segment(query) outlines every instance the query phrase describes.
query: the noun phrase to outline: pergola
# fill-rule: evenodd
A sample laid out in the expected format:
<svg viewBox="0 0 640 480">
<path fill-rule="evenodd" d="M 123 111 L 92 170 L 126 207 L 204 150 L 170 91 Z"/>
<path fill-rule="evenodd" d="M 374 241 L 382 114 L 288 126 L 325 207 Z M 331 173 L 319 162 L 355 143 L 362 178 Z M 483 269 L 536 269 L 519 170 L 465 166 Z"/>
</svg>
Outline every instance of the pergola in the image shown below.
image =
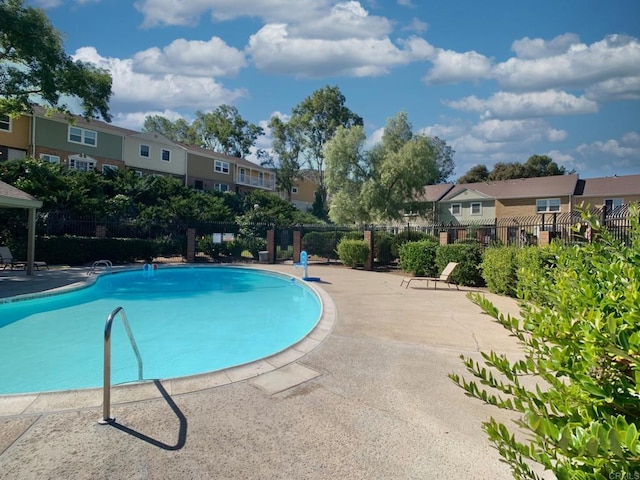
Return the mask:
<svg viewBox="0 0 640 480">
<path fill-rule="evenodd" d="M 0 208 L 15 208 L 28 209 L 28 232 L 27 255 L 27 261 L 26 272 L 28 276 L 33 273 L 35 254 L 35 228 L 36 210 L 42 206 L 42 202 L 38 200 L 34 197 L 4 182 L 0 181 Z"/>
</svg>

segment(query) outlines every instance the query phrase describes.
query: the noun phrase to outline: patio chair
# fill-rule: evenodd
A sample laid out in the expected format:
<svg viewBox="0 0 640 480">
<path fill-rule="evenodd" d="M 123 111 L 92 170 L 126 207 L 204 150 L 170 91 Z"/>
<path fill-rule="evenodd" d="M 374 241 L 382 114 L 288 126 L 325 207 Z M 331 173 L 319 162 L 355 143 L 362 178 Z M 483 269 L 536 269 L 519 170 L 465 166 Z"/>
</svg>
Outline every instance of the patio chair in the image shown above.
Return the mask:
<svg viewBox="0 0 640 480">
<path fill-rule="evenodd" d="M 3 270 L 10 266 L 10 270 L 19 269 L 25 269 L 28 263 L 24 261 L 16 261 L 12 254 L 10 250 L 7 246 L 0 246 L 0 262 L 3 266 Z M 34 261 L 33 263 L 36 270 L 40 270 L 40 267 L 44 267 L 48 270 L 49 268 L 47 263 L 43 261 Z"/>
<path fill-rule="evenodd" d="M 449 288 L 452 283 L 457 287 L 455 288 L 459 290 L 458 285 L 450 281 L 449 278 L 451 274 L 457 266 L 459 262 L 449 262 L 442 272 L 439 277 L 406 277 L 401 281 L 401 286 L 406 283 L 405 288 L 408 288 L 409 284 L 413 281 L 434 281 L 434 289 L 436 289 L 438 282 L 442 282 L 446 283 Z"/>
</svg>

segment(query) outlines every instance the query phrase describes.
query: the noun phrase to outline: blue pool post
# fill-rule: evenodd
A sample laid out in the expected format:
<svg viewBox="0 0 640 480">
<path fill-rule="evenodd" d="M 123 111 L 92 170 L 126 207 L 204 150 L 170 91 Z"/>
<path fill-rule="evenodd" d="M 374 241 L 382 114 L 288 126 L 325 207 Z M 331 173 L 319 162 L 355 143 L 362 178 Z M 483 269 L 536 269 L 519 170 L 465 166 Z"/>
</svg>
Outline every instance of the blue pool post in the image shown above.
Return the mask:
<svg viewBox="0 0 640 480">
<path fill-rule="evenodd" d="M 300 263 L 294 263 L 294 268 L 299 267 L 303 268 L 303 273 L 302 280 L 309 281 L 320 281 L 320 277 L 308 277 L 308 255 L 306 251 L 302 250 L 300 254 Z"/>
</svg>

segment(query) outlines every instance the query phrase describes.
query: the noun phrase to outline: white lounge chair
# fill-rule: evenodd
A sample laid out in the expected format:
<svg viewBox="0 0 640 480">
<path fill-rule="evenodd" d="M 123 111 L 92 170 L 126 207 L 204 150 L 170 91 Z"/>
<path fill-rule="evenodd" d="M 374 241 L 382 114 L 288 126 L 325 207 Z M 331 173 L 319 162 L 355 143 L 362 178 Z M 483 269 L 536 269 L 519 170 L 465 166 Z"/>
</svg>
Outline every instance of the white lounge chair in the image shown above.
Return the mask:
<svg viewBox="0 0 640 480">
<path fill-rule="evenodd" d="M 25 269 L 27 265 L 27 261 L 16 261 L 12 254 L 10 250 L 7 246 L 0 246 L 0 262 L 3 266 L 3 270 L 10 266 L 10 270 L 19 269 Z M 46 269 L 50 269 L 45 261 L 34 261 L 33 264 L 36 270 L 40 270 L 40 267 L 46 267 Z"/>
<path fill-rule="evenodd" d="M 408 288 L 409 284 L 413 281 L 434 281 L 434 289 L 436 289 L 438 282 L 442 282 L 446 283 L 449 288 L 452 283 L 449 278 L 451 274 L 457 266 L 459 262 L 449 262 L 442 272 L 439 277 L 406 277 L 401 281 L 401 286 L 406 283 L 405 288 Z M 460 290 L 457 284 L 453 283 L 456 287 L 456 289 Z"/>
</svg>

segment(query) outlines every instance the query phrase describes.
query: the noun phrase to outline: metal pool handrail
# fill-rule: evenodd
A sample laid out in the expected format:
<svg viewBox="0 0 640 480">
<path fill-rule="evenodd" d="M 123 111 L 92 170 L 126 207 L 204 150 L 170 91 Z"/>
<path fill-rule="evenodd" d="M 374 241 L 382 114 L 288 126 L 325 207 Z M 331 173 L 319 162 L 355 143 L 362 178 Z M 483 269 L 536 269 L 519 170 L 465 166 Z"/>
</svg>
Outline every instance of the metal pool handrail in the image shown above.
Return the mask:
<svg viewBox="0 0 640 480">
<path fill-rule="evenodd" d="M 111 331 L 113 320 L 119 312 L 126 332 L 138 361 L 138 381 L 143 380 L 143 366 L 141 357 L 136 343 L 131 330 L 123 307 L 119 306 L 108 316 L 105 324 L 104 335 L 104 372 L 103 395 L 103 417 L 98 423 L 105 424 L 113 423 L 116 419 L 110 417 L 110 398 L 111 376 Z"/>
</svg>

